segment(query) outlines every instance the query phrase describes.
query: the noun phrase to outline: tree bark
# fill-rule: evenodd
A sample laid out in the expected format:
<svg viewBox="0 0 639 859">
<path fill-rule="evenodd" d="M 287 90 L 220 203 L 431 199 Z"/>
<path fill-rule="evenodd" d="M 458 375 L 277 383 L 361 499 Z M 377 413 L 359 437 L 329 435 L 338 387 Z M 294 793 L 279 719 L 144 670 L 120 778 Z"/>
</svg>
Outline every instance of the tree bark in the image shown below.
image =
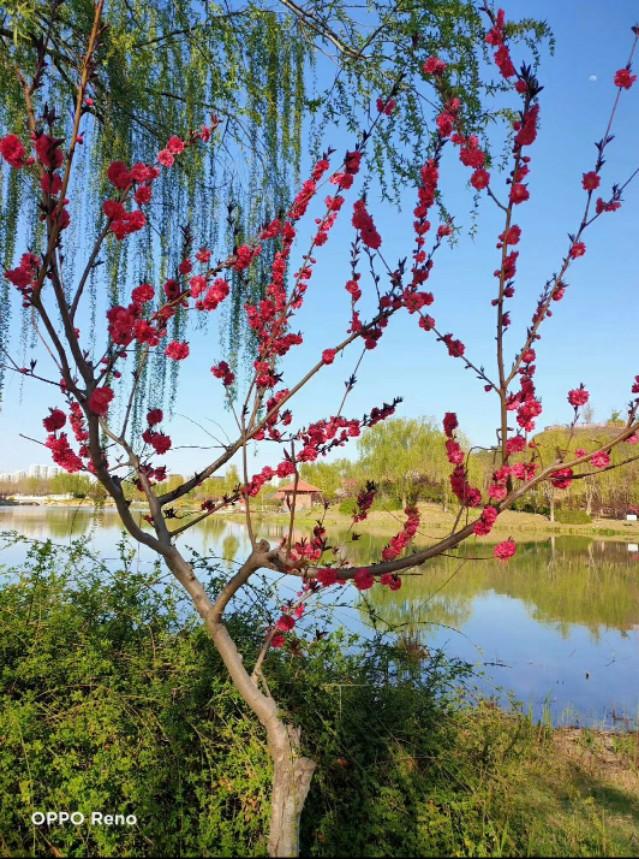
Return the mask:
<svg viewBox="0 0 639 859">
<path fill-rule="evenodd" d="M 269 749 L 273 762 L 273 778 L 271 802 L 271 816 L 268 849 L 269 857 L 297 857 L 299 853 L 299 837 L 301 816 L 316 766 L 314 761 L 300 755 L 300 730 L 280 721 L 269 740 Z"/>
<path fill-rule="evenodd" d="M 264 694 L 256 681 L 245 668 L 242 657 L 221 618 L 225 602 L 220 607 L 212 602 L 190 565 L 172 545 L 164 555 L 168 566 L 190 595 L 196 609 L 204 621 L 212 641 L 223 661 L 233 683 L 245 702 L 257 717 L 266 730 L 269 753 L 273 763 L 273 776 L 271 796 L 271 815 L 267 855 L 274 857 L 295 857 L 299 855 L 299 835 L 301 816 L 316 766 L 315 762 L 301 755 L 300 730 L 284 722 L 274 699 L 268 694 Z M 248 579 L 252 571 L 263 565 L 253 554 L 236 576 L 240 579 Z"/>
</svg>

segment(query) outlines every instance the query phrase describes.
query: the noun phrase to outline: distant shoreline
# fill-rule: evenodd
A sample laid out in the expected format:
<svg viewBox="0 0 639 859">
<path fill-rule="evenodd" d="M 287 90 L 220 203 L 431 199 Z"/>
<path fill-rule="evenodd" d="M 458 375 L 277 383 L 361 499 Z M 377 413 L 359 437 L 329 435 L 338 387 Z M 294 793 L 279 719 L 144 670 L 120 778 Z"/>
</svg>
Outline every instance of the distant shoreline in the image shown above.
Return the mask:
<svg viewBox="0 0 639 859">
<path fill-rule="evenodd" d="M 533 541 L 549 539 L 554 536 L 580 536 L 585 538 L 607 540 L 623 539 L 639 544 L 639 522 L 622 520 L 596 518 L 585 524 L 552 523 L 543 515 L 514 511 L 506 511 L 500 515 L 491 534 L 480 539 L 482 543 L 497 542 L 509 537 L 522 541 Z M 420 530 L 422 535 L 434 540 L 440 539 L 451 531 L 455 514 L 443 511 L 440 505 L 429 503 L 418 503 L 421 516 Z M 401 529 L 404 518 L 403 511 L 377 511 L 370 512 L 368 519 L 357 526 L 357 533 L 380 537 L 391 536 Z M 101 511 L 117 512 L 114 504 L 65 503 L 53 502 L 39 504 L 31 503 L 25 504 L 0 502 L 0 510 L 17 508 L 50 510 Z M 351 517 L 330 506 L 323 519 L 324 527 L 345 530 L 351 526 Z M 300 512 L 296 518 L 296 530 L 311 530 L 324 512 L 321 506 Z M 283 526 L 288 524 L 288 514 L 278 511 L 254 511 L 254 518 L 259 522 Z M 243 523 L 245 513 L 239 509 L 215 513 L 213 517 Z M 182 508 L 181 513 L 195 515 L 201 512 L 199 508 Z M 139 511 L 147 509 L 142 502 L 132 502 L 132 508 Z"/>
</svg>

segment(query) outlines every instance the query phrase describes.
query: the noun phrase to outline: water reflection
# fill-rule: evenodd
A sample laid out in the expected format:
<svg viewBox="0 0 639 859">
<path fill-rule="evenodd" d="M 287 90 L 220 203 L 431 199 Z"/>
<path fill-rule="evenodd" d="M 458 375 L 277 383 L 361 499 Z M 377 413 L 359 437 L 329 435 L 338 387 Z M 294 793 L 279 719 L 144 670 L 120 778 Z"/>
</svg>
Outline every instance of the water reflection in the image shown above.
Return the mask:
<svg viewBox="0 0 639 859">
<path fill-rule="evenodd" d="M 539 717 L 546 704 L 556 722 L 568 713 L 567 720 L 610 725 L 612 712 L 636 719 L 639 709 L 639 556 L 626 543 L 594 541 L 581 537 L 564 537 L 536 543 L 520 544 L 517 555 L 506 565 L 492 560 L 487 544 L 470 545 L 453 557 L 440 557 L 405 577 L 402 589 L 395 593 L 379 586 L 361 595 L 350 586 L 339 594 L 346 606 L 336 613 L 337 620 L 361 632 L 369 627 L 371 611 L 377 624 L 394 629 L 405 645 L 419 653 L 439 647 L 482 668 L 482 690 L 503 697 L 510 691 Z M 113 510 L 0 507 L 0 531 L 15 530 L 29 537 L 65 542 L 82 535 L 89 539 L 95 552 L 105 559 L 113 559 L 123 530 Z M 181 537 L 182 544 L 232 569 L 251 549 L 243 521 L 211 517 Z M 356 564 L 378 556 L 387 540 L 364 535 L 355 543 L 348 532 L 332 537 Z M 0 559 L 6 565 L 19 564 L 26 547 L 18 545 L 5 549 Z M 257 534 L 274 542 L 282 537 L 282 527 L 262 522 Z M 143 546 L 136 555 L 140 564 L 153 563 L 153 554 Z M 292 579 L 284 585 L 293 595 L 298 583 Z M 134 513 L 140 522 L 143 513 Z"/>
<path fill-rule="evenodd" d="M 593 542 L 584 538 L 562 537 L 546 542 L 519 544 L 517 556 L 506 564 L 491 559 L 475 560 L 479 555 L 491 555 L 485 545 L 468 546 L 455 557 L 440 557 L 428 562 L 419 573 L 405 576 L 402 589 L 397 594 L 384 589 L 371 591 L 371 603 L 392 622 L 403 623 L 403 618 L 416 617 L 423 623 L 441 623 L 459 627 L 468 620 L 474 600 L 481 594 L 492 592 L 521 601 L 536 621 L 553 625 L 563 637 L 568 637 L 572 624 L 584 625 L 596 640 L 605 629 L 616 629 L 626 634 L 639 623 L 639 563 L 622 543 Z M 348 547 L 348 553 L 355 563 L 362 563 L 367 557 L 378 556 L 385 543 L 384 539 L 364 537 Z"/>
</svg>

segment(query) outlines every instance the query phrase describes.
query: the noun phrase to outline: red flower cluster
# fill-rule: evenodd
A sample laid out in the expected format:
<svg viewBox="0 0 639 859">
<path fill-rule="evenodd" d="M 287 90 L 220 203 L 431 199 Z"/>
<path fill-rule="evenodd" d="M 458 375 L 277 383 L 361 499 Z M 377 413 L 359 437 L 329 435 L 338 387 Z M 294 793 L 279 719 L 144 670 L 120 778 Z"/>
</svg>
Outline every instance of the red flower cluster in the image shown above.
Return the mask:
<svg viewBox="0 0 639 859">
<path fill-rule="evenodd" d="M 221 379 L 224 386 L 229 387 L 235 382 L 235 375 L 230 368 L 226 361 L 221 361 L 211 367 L 211 373 L 217 378 Z"/>
<path fill-rule="evenodd" d="M 472 175 L 470 181 L 471 185 L 478 191 L 485 189 L 489 185 L 490 179 L 490 174 L 483 168 L 477 168 Z"/>
<path fill-rule="evenodd" d="M 170 437 L 161 432 L 154 431 L 150 427 L 142 432 L 142 439 L 153 448 L 158 455 L 164 454 L 171 448 L 172 442 Z"/>
<path fill-rule="evenodd" d="M 514 182 L 511 188 L 510 195 L 510 201 L 515 205 L 517 205 L 528 200 L 530 195 L 526 185 L 519 182 Z"/>
<path fill-rule="evenodd" d="M 633 75 L 629 66 L 624 68 L 620 69 L 615 73 L 614 82 L 615 86 L 621 89 L 630 89 L 637 79 L 637 75 Z"/>
<path fill-rule="evenodd" d="M 5 271 L 5 276 L 21 293 L 23 297 L 23 306 L 28 307 L 31 301 L 33 290 L 38 273 L 40 261 L 36 255 L 28 252 L 21 256 L 20 264 L 17 268 Z"/>
<path fill-rule="evenodd" d="M 573 477 L 573 472 L 571 468 L 562 468 L 555 471 L 552 475 L 551 482 L 554 487 L 560 489 L 567 489 L 571 485 Z"/>
<path fill-rule="evenodd" d="M 175 135 L 169 138 L 165 148 L 158 153 L 157 160 L 160 164 L 166 168 L 174 166 L 175 156 L 181 154 L 186 147 L 186 143 L 182 139 Z M 210 136 L 210 129 L 204 127 L 198 136 L 204 140 L 208 140 Z"/>
<path fill-rule="evenodd" d="M 447 67 L 447 64 L 442 60 L 436 56 L 429 56 L 422 66 L 424 74 L 429 75 L 441 76 Z"/>
<path fill-rule="evenodd" d="M 598 198 L 595 205 L 596 213 L 600 215 L 605 212 L 613 212 L 618 210 L 621 206 L 620 200 L 616 199 L 612 199 L 608 201 L 604 201 L 602 198 Z"/>
<path fill-rule="evenodd" d="M 451 412 L 447 412 L 444 416 L 443 423 L 444 432 L 449 439 L 452 438 L 454 432 L 458 427 L 458 422 L 457 415 Z"/>
<path fill-rule="evenodd" d="M 599 451 L 592 456 L 590 461 L 594 467 L 599 468 L 604 468 L 608 467 L 611 463 L 611 459 L 608 453 L 604 451 Z"/>
<path fill-rule="evenodd" d="M 316 578 L 319 584 L 324 587 L 328 587 L 337 583 L 344 584 L 345 580 L 339 578 L 337 569 L 328 567 L 328 568 L 317 569 Z"/>
<path fill-rule="evenodd" d="M 378 112 L 388 116 L 392 115 L 397 105 L 395 98 L 390 98 L 385 101 L 379 97 L 376 102 L 376 105 Z"/>
<path fill-rule="evenodd" d="M 523 463 L 519 462 L 511 466 L 511 475 L 519 480 L 528 481 L 533 479 L 537 471 L 537 467 L 536 463 L 528 462 L 530 463 Z"/>
<path fill-rule="evenodd" d="M 515 453 L 523 452 L 526 442 L 524 437 L 520 435 L 517 435 L 512 437 L 507 440 L 507 453 L 509 456 Z M 534 350 L 529 350 L 532 352 Z"/>
<path fill-rule="evenodd" d="M 583 189 L 590 192 L 598 188 L 600 184 L 600 178 L 597 172 L 593 171 L 590 171 L 583 174 L 582 179 L 582 185 Z"/>
<path fill-rule="evenodd" d="M 404 511 L 407 517 L 402 530 L 392 538 L 386 547 L 382 550 L 382 557 L 384 561 L 392 560 L 398 557 L 410 543 L 418 530 L 420 522 L 420 515 L 418 509 L 413 506 L 407 506 Z"/>
<path fill-rule="evenodd" d="M 296 621 L 291 615 L 287 614 L 282 614 L 278 620 L 275 625 L 275 629 L 281 632 L 290 632 L 295 626 Z"/>
<path fill-rule="evenodd" d="M 189 282 L 190 288 L 190 293 L 193 298 L 197 298 L 206 290 L 204 297 L 197 301 L 195 305 L 198 310 L 205 311 L 214 311 L 228 296 L 230 292 L 230 287 L 228 282 L 222 278 L 216 278 L 207 290 L 207 282 L 206 277 L 199 275 L 191 278 Z"/>
<path fill-rule="evenodd" d="M 117 201 L 112 200 L 108 200 L 103 203 L 103 211 L 108 220 L 110 221 L 109 228 L 116 238 L 121 241 L 127 236 L 142 229 L 146 223 L 146 217 L 140 209 L 130 211 L 126 210 L 123 204 Z"/>
<path fill-rule="evenodd" d="M 582 382 L 578 389 L 573 389 L 568 392 L 567 398 L 569 403 L 576 409 L 587 404 L 590 396 Z"/>
<path fill-rule="evenodd" d="M 516 74 L 516 70 L 512 62 L 509 51 L 505 42 L 505 11 L 500 8 L 493 20 L 493 26 L 486 36 L 485 41 L 489 44 L 497 48 L 494 54 L 494 61 L 503 77 L 507 79 Z"/>
<path fill-rule="evenodd" d="M 467 472 L 464 463 L 465 456 L 461 447 L 454 437 L 454 432 L 458 425 L 455 413 L 446 413 L 444 420 L 444 430 L 447 437 L 446 444 L 447 459 L 455 466 L 450 477 L 451 487 L 462 505 L 475 508 L 481 504 L 481 492 L 470 485 L 467 479 Z"/>
<path fill-rule="evenodd" d="M 375 581 L 374 575 L 366 568 L 361 568 L 353 575 L 353 580 L 355 587 L 359 590 L 368 590 L 374 585 Z"/>
<path fill-rule="evenodd" d="M 176 361 L 184 360 L 188 357 L 190 350 L 188 342 L 181 342 L 173 340 L 168 344 L 165 350 L 165 355 L 169 358 Z"/>
<path fill-rule="evenodd" d="M 517 548 L 515 542 L 510 538 L 504 541 L 503 541 L 496 545 L 493 551 L 494 557 L 499 560 L 505 561 L 514 556 Z"/>
<path fill-rule="evenodd" d="M 45 430 L 50 433 L 54 433 L 65 425 L 66 421 L 66 416 L 64 412 L 57 408 L 50 408 L 50 415 L 43 419 L 43 423 Z"/>
<path fill-rule="evenodd" d="M 539 105 L 534 103 L 529 109 L 524 112 L 521 119 L 514 122 L 512 127 L 518 132 L 515 136 L 515 146 L 519 148 L 533 144 L 536 138 L 539 113 Z"/>
<path fill-rule="evenodd" d="M 75 453 L 68 442 L 68 438 L 66 433 L 62 433 L 58 436 L 54 435 L 49 435 L 44 445 L 51 451 L 52 458 L 55 463 L 65 470 L 72 473 L 83 469 L 83 463 L 79 456 Z"/>
<path fill-rule="evenodd" d="M 367 246 L 373 249 L 378 249 L 381 245 L 381 238 L 375 227 L 373 220 L 366 208 L 366 203 L 364 199 L 360 199 L 354 203 L 354 211 L 352 221 L 353 226 L 358 230 L 362 240 Z"/>
<path fill-rule="evenodd" d="M 458 123 L 458 116 L 461 106 L 461 102 L 459 98 L 455 97 L 447 101 L 444 105 L 443 109 L 436 118 L 436 122 L 438 133 L 442 139 L 448 138 L 452 133 Z"/>
<path fill-rule="evenodd" d="M 356 511 L 353 516 L 353 523 L 361 522 L 367 518 L 370 509 L 374 501 L 377 491 L 377 487 L 374 482 L 368 481 L 365 488 L 359 492 L 356 501 Z"/>
<path fill-rule="evenodd" d="M 398 575 L 394 574 L 390 574 L 386 573 L 388 574 L 383 574 L 380 578 L 380 583 L 385 586 L 389 587 L 390 591 L 396 591 L 400 589 L 402 585 L 402 580 Z"/>
<path fill-rule="evenodd" d="M 510 394 L 507 399 L 506 406 L 509 411 L 517 411 L 517 421 L 520 427 L 527 432 L 534 430 L 535 420 L 542 412 L 542 406 L 536 395 L 536 391 L 533 379 L 536 371 L 536 366 L 532 363 L 536 357 L 534 349 L 527 349 L 522 356 L 523 365 L 518 371 L 520 378 L 520 390 L 515 394 Z"/>
<path fill-rule="evenodd" d="M 164 324 L 167 314 L 163 314 L 164 318 L 160 317 L 159 324 L 153 325 L 151 321 L 143 317 L 145 304 L 154 298 L 154 288 L 149 284 L 142 284 L 132 290 L 132 301 L 127 307 L 119 306 L 112 307 L 107 313 L 109 335 L 113 343 L 120 346 L 127 346 L 134 340 L 141 344 L 146 344 L 150 346 L 157 346 L 166 333 Z"/>
<path fill-rule="evenodd" d="M 51 137 L 44 133 L 36 135 L 34 144 L 38 161 L 47 169 L 52 171 L 59 168 L 62 164 L 64 160 L 64 155 L 60 147 L 62 141 Z"/>
<path fill-rule="evenodd" d="M 88 407 L 93 413 L 100 416 L 104 416 L 107 414 L 109 406 L 114 397 L 114 391 L 108 386 L 96 387 L 91 393 L 88 400 Z"/>
<path fill-rule="evenodd" d="M 451 357 L 463 357 L 465 350 L 465 345 L 459 340 L 453 337 L 452 333 L 448 333 L 441 338 L 448 348 L 448 352 Z"/>
<path fill-rule="evenodd" d="M 23 168 L 26 163 L 26 150 L 20 138 L 13 134 L 10 134 L 0 138 L 0 155 L 6 160 L 9 165 L 15 169 Z"/>
<path fill-rule="evenodd" d="M 480 519 L 475 522 L 473 529 L 474 533 L 478 536 L 485 536 L 490 533 L 495 523 L 498 516 L 498 512 L 496 508 L 491 506 L 488 506 L 483 509 Z"/>
<path fill-rule="evenodd" d="M 130 168 L 122 161 L 113 161 L 107 171 L 107 178 L 123 196 L 133 187 L 138 185 L 133 195 L 139 206 L 150 202 L 152 194 L 152 184 L 160 174 L 159 168 L 141 162 L 137 163 Z M 127 236 L 142 229 L 146 223 L 146 218 L 141 209 L 128 211 L 121 200 L 110 200 L 105 201 L 102 208 L 105 215 L 110 222 L 109 227 L 118 240 L 122 240 Z"/>
</svg>

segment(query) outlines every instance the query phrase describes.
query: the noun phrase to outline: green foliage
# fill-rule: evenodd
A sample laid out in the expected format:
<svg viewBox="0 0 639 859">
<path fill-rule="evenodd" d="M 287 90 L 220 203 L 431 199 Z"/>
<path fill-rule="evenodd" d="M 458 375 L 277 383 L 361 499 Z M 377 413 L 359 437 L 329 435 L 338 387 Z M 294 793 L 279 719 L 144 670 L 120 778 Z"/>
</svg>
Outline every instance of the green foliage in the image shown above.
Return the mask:
<svg viewBox="0 0 639 859">
<path fill-rule="evenodd" d="M 325 498 L 329 501 L 333 501 L 343 489 L 346 482 L 353 479 L 355 468 L 354 464 L 346 459 L 337 459 L 330 463 L 323 462 L 303 463 L 300 469 L 300 475 L 302 479 L 320 488 Z"/>
<path fill-rule="evenodd" d="M 260 728 L 247 714 L 203 629 L 185 619 L 185 607 L 158 567 L 141 574 L 122 545 L 120 567 L 113 573 L 87 555 L 86 543 L 76 542 L 68 552 L 48 543 L 32 545 L 22 569 L 6 571 L 0 594 L 0 737 L 0 849 L 4 855 L 196 856 L 264 855 L 271 767 Z M 305 750 L 319 762 L 303 821 L 303 855 L 323 856 L 631 855 L 637 800 L 629 787 L 612 789 L 581 766 L 564 763 L 552 732 L 517 714 L 505 714 L 486 703 L 470 711 L 452 690 L 467 678 L 465 666 L 445 663 L 441 657 L 377 638 L 366 645 L 340 632 L 269 656 L 266 666 L 269 685 L 289 717 L 302 727 Z M 137 827 L 32 827 L 28 818 L 35 809 L 98 810 L 137 814 Z M 228 619 L 231 632 L 248 660 L 257 652 L 265 619 L 250 606 L 237 606 Z M 208 588 L 219 589 L 226 571 L 209 567 Z M 634 761 L 634 746 L 619 744 L 619 756 Z M 206 558 L 195 562 L 206 572 Z"/>
<path fill-rule="evenodd" d="M 76 542 L 69 554 L 50 542 L 31 545 L 23 569 L 8 571 L 1 591 L 0 692 L 0 842 L 5 853 L 46 852 L 51 842 L 66 855 L 264 855 L 271 769 L 260 728 L 244 708 L 201 625 L 184 620 L 185 607 L 175 589 L 164 582 L 159 565 L 147 573 L 138 572 L 122 546 L 122 567 L 113 573 L 89 557 L 85 543 Z M 401 654 L 381 644 L 364 653 L 355 640 L 339 634 L 304 645 L 298 655 L 282 653 L 269 656 L 268 674 L 271 690 L 302 729 L 307 749 L 321 764 L 308 817 L 311 832 L 325 830 L 336 814 L 344 823 L 383 793 L 382 768 L 375 778 L 363 777 L 363 768 L 411 743 L 422 727 L 422 742 L 432 748 L 450 704 L 442 695 L 451 680 L 466 669 L 434 660 L 419 677 L 402 665 Z M 70 827 L 49 832 L 32 828 L 27 821 L 32 811 L 54 808 L 137 814 L 138 828 Z M 247 660 L 256 658 L 266 621 L 252 609 L 237 609 L 227 623 Z M 342 783 L 350 790 L 337 810 L 334 789 Z M 210 569 L 209 588 L 221 587 L 221 570 Z M 362 713 L 376 711 L 373 730 L 362 719 Z M 343 774 L 337 759 L 342 755 L 348 760 Z"/>
<path fill-rule="evenodd" d="M 358 443 L 361 471 L 371 480 L 379 481 L 381 486 L 399 499 L 401 505 L 415 501 L 419 495 L 420 483 L 439 486 L 447 479 L 450 468 L 447 461 L 444 443 L 445 437 L 433 422 L 424 418 L 416 419 L 396 418 L 376 425 L 364 433 Z"/>
</svg>

